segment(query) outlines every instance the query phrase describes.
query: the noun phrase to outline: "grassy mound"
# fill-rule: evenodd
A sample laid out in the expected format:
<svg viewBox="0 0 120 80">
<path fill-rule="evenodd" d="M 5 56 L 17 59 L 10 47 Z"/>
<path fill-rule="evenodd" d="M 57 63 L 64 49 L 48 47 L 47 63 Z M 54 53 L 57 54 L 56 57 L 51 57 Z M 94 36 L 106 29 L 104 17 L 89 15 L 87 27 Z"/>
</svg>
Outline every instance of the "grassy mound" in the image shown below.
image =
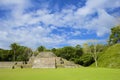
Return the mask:
<svg viewBox="0 0 120 80">
<path fill-rule="evenodd" d="M 116 44 L 112 46 L 107 49 L 106 51 L 101 54 L 98 60 L 98 66 L 101 67 L 115 68 L 120 68 L 120 44 Z"/>
<path fill-rule="evenodd" d="M 120 80 L 119 77 L 120 79 L 119 73 L 120 75 L 120 69 L 114 69 L 98 68 L 63 68 L 59 69 L 0 69 L 0 79 L 3 80 Z"/>
</svg>

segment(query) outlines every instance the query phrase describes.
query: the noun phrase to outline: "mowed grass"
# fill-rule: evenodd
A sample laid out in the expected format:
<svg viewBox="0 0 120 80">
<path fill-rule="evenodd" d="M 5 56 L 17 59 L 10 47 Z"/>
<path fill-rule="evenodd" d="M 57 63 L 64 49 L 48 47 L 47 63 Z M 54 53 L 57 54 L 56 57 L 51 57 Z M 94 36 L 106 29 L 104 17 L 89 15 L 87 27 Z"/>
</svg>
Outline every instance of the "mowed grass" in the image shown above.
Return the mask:
<svg viewBox="0 0 120 80">
<path fill-rule="evenodd" d="M 120 80 L 120 69 L 114 69 L 98 68 L 62 68 L 60 69 L 0 69 L 0 80 Z"/>
</svg>

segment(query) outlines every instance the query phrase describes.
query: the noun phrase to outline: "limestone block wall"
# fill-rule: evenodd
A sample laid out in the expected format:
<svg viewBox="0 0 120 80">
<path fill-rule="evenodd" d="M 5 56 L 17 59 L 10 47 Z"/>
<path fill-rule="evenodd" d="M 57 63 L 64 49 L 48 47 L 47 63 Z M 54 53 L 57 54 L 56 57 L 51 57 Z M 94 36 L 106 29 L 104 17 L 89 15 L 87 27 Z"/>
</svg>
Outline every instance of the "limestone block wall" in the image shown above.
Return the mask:
<svg viewBox="0 0 120 80">
<path fill-rule="evenodd" d="M 13 68 L 11 67 L 15 64 L 12 62 L 0 62 L 0 68 Z"/>
</svg>

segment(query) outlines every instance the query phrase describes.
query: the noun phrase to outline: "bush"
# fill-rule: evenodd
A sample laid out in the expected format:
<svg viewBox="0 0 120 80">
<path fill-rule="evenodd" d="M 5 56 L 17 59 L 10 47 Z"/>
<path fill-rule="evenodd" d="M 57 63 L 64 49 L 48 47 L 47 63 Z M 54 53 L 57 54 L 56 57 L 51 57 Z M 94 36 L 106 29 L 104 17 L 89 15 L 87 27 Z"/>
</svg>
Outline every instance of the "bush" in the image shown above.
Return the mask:
<svg viewBox="0 0 120 80">
<path fill-rule="evenodd" d="M 74 62 L 77 64 L 83 65 L 83 61 L 79 58 L 75 59 L 74 58 Z"/>
<path fill-rule="evenodd" d="M 93 56 L 92 58 L 91 54 L 83 54 L 80 58 L 74 59 L 74 62 L 77 64 L 84 65 L 82 66 L 87 66 L 91 65 L 94 61 Z"/>
</svg>

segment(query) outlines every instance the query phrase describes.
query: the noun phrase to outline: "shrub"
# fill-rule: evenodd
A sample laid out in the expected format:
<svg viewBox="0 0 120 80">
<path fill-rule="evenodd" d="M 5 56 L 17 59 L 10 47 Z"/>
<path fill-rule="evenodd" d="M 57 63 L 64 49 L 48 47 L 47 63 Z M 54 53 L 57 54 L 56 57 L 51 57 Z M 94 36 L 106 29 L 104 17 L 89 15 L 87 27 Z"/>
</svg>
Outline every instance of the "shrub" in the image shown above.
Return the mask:
<svg viewBox="0 0 120 80">
<path fill-rule="evenodd" d="M 74 62 L 77 64 L 84 65 L 82 66 L 87 66 L 91 65 L 94 61 L 93 56 L 92 58 L 91 54 L 83 54 L 80 58 L 74 59 Z"/>
</svg>

